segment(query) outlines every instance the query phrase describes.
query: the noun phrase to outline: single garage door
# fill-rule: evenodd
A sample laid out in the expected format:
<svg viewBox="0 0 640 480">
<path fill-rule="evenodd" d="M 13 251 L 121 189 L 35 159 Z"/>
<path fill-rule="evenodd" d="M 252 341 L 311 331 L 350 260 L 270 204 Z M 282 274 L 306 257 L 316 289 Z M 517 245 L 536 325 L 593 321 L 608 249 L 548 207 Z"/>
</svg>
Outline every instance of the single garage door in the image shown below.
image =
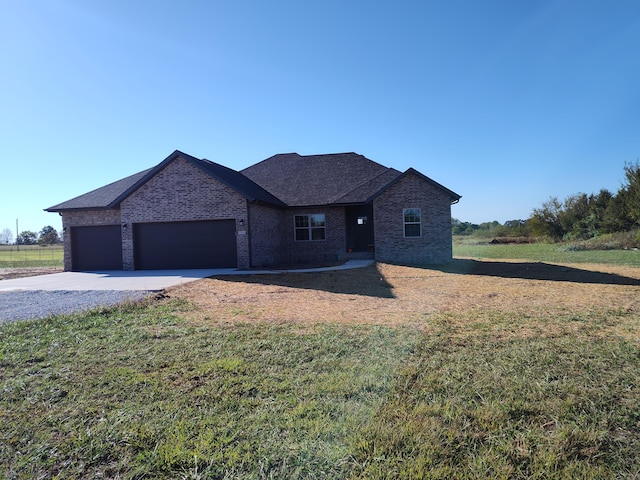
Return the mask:
<svg viewBox="0 0 640 480">
<path fill-rule="evenodd" d="M 141 223 L 133 225 L 135 265 L 135 269 L 183 269 L 206 268 L 228 268 L 237 266 L 236 235 L 235 220 L 157 223 Z"/>
<path fill-rule="evenodd" d="M 121 229 L 120 225 L 108 225 L 106 226 L 83 226 L 71 227 L 72 269 L 76 271 L 115 270 L 123 270 Z"/>
</svg>

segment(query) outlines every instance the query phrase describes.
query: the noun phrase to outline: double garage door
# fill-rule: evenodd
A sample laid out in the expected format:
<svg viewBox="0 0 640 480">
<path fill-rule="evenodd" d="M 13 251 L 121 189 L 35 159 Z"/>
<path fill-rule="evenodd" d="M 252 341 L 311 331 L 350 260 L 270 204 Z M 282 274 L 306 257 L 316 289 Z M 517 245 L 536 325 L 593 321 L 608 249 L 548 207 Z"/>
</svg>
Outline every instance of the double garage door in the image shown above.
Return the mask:
<svg viewBox="0 0 640 480">
<path fill-rule="evenodd" d="M 134 254 L 134 269 L 182 269 L 205 268 L 228 268 L 237 266 L 235 220 L 218 220 L 216 221 L 145 223 L 133 224 Z M 73 270 L 113 270 L 122 269 L 122 246 L 120 225 L 113 226 L 77 227 L 72 228 Z"/>
</svg>

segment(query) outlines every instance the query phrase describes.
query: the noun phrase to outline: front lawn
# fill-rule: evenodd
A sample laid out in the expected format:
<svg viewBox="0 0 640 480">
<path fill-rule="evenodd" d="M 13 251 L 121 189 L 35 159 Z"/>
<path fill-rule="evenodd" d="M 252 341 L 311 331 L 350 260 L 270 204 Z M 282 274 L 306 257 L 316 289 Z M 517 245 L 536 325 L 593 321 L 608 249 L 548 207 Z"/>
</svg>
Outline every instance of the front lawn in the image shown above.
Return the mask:
<svg viewBox="0 0 640 480">
<path fill-rule="evenodd" d="M 206 279 L 168 291 L 169 297 L 82 314 L 0 326 L 0 478 L 541 478 L 637 478 L 640 474 L 640 269 L 609 267 L 606 273 L 550 265 L 534 273 L 524 263 L 455 263 L 449 270 L 385 266 L 350 271 Z"/>
</svg>

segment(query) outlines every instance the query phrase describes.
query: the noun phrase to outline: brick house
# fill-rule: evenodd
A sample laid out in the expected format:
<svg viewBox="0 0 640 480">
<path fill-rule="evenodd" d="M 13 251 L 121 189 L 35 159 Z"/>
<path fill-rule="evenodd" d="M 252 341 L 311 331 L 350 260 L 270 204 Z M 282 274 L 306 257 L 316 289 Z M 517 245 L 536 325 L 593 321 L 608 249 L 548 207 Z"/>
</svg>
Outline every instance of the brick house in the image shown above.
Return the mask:
<svg viewBox="0 0 640 480">
<path fill-rule="evenodd" d="M 213 162 L 175 151 L 158 165 L 47 209 L 62 215 L 65 270 L 118 270 L 235 267 L 242 268 L 339 261 L 351 258 L 370 258 L 383 262 L 406 264 L 429 264 L 446 263 L 452 259 L 451 206 L 460 196 L 412 168 L 402 172 L 381 165 L 355 153 L 302 156 L 294 153 L 276 155 L 238 172 Z"/>
</svg>

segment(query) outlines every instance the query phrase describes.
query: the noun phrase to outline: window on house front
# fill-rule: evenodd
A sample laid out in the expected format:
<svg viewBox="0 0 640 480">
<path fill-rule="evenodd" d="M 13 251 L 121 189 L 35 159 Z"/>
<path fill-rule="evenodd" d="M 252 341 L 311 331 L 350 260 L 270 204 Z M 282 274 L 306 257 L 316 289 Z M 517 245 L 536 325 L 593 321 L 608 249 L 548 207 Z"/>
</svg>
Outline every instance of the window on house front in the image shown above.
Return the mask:
<svg viewBox="0 0 640 480">
<path fill-rule="evenodd" d="M 294 215 L 295 235 L 295 240 L 298 241 L 325 240 L 325 214 L 313 214 L 309 215 Z"/>
<path fill-rule="evenodd" d="M 403 208 L 404 232 L 404 237 L 421 237 L 421 210 L 418 208 Z"/>
</svg>

